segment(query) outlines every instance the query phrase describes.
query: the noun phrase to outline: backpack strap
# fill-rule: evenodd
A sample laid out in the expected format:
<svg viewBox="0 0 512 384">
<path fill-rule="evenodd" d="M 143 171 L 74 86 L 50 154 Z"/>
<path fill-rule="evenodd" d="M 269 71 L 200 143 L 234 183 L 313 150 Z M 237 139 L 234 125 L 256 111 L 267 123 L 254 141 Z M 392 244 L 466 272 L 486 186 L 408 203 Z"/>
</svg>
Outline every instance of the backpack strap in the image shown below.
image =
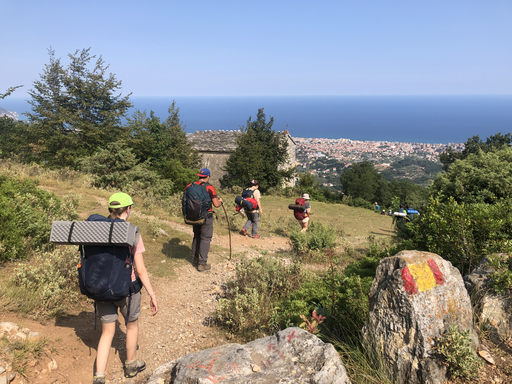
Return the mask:
<svg viewBox="0 0 512 384">
<path fill-rule="evenodd" d="M 71 240 L 74 227 L 76 223 L 77 222 L 73 221 L 70 228 L 68 238 L 68 243 L 71 243 Z"/>
<path fill-rule="evenodd" d="M 112 235 L 114 227 L 114 222 L 111 222 L 109 234 L 109 241 L 108 241 L 110 245 L 112 242 Z"/>
</svg>

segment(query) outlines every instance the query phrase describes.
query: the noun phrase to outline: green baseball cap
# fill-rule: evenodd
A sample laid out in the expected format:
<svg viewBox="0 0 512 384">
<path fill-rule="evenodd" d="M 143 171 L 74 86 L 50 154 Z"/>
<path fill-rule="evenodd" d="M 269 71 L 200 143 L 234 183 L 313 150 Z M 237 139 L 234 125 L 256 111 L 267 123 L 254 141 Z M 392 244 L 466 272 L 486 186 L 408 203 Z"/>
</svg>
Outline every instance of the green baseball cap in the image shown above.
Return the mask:
<svg viewBox="0 0 512 384">
<path fill-rule="evenodd" d="M 120 192 L 113 194 L 109 199 L 108 207 L 111 208 L 119 208 L 134 205 L 132 198 L 127 194 L 125 193 Z"/>
</svg>

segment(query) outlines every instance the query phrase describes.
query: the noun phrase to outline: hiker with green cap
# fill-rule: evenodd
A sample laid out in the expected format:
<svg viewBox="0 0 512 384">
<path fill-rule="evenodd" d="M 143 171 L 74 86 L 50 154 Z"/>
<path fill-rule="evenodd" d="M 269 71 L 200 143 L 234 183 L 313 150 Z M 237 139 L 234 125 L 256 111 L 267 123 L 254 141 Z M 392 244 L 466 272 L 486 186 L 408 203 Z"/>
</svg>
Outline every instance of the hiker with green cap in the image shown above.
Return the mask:
<svg viewBox="0 0 512 384">
<path fill-rule="evenodd" d="M 97 349 L 96 368 L 93 384 L 104 384 L 106 368 L 113 339 L 116 329 L 116 323 L 119 309 L 126 321 L 126 360 L 124 364 L 124 373 L 126 378 L 133 378 L 147 367 L 145 362 L 136 359 L 138 345 L 139 325 L 138 319 L 141 313 L 141 293 L 139 284 L 138 291 L 121 300 L 112 302 L 94 302 L 102 324 L 102 332 Z M 156 295 L 152 288 L 148 273 L 144 264 L 143 253 L 146 250 L 141 236 L 137 245 L 133 247 L 128 247 L 133 259 L 131 278 L 133 283 L 139 280 L 147 291 L 150 299 L 151 316 L 157 315 L 158 309 Z M 98 215 L 92 215 L 88 220 L 94 216 L 94 221 L 127 221 L 131 213 L 134 204 L 131 197 L 125 193 L 119 192 L 112 195 L 109 199 L 108 206 L 109 214 L 108 218 Z M 106 252 L 111 249 L 120 247 L 105 247 Z M 131 267 L 128 261 L 125 266 Z"/>
</svg>

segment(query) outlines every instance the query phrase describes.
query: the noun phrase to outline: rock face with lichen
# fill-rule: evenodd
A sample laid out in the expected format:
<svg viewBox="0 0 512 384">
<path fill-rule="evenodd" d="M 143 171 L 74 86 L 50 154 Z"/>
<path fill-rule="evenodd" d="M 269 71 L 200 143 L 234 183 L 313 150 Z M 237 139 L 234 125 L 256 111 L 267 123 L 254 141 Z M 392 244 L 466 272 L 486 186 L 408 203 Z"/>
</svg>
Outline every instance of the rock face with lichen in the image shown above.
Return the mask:
<svg viewBox="0 0 512 384">
<path fill-rule="evenodd" d="M 495 272 L 494 268 L 490 266 L 488 258 L 484 257 L 478 266 L 468 275 L 464 277 L 465 285 L 473 303 L 475 313 L 480 323 L 485 325 L 490 331 L 491 339 L 497 344 L 504 340 L 509 339 L 512 335 L 512 296 L 510 292 L 506 292 L 502 294 L 498 294 L 491 288 L 491 275 Z M 507 254 L 502 253 L 493 255 L 495 257 L 501 257 L 507 260 L 510 256 Z"/>
<path fill-rule="evenodd" d="M 460 329 L 472 329 L 474 347 L 478 347 L 478 339 L 472 327 L 472 307 L 460 273 L 451 263 L 432 253 L 412 251 L 403 251 L 392 257 L 381 260 L 370 293 L 369 317 L 363 329 L 363 338 L 367 347 L 377 353 L 392 378 L 400 383 L 410 383 L 435 384 L 445 382 L 446 368 L 438 363 L 433 352 L 436 339 L 444 333 L 452 324 L 458 324 Z"/>
<path fill-rule="evenodd" d="M 236 344 L 229 344 L 187 355 L 157 368 L 150 378 L 147 384 L 183 384 L 187 383 L 208 384 L 215 383 L 230 384 L 250 383 L 254 384 L 261 383 L 271 384 L 277 383 L 342 384 L 350 383 L 344 367 L 337 352 L 331 344 L 326 344 L 315 336 L 299 328 L 288 328 L 272 336 L 256 340 L 244 345 Z"/>
</svg>

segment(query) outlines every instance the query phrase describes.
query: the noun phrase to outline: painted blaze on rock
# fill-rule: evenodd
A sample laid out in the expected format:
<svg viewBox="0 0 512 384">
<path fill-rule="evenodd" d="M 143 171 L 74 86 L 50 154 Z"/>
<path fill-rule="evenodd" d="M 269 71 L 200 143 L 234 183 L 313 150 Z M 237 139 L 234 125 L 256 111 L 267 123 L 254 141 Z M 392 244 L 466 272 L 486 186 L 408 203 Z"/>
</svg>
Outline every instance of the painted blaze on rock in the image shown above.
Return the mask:
<svg viewBox="0 0 512 384">
<path fill-rule="evenodd" d="M 444 367 L 438 365 L 432 354 L 432 348 L 436 339 L 454 323 L 463 329 L 472 329 L 472 310 L 469 297 L 465 289 L 460 273 L 451 263 L 432 253 L 412 251 L 404 251 L 392 257 L 381 260 L 370 293 L 369 318 L 363 329 L 364 342 L 381 353 L 383 361 L 394 378 L 401 383 L 438 383 L 444 381 L 445 371 Z M 479 341 L 473 331 L 475 344 Z"/>
<path fill-rule="evenodd" d="M 413 264 L 403 267 L 401 273 L 405 291 L 410 294 L 416 294 L 419 292 L 425 292 L 435 287 L 435 286 L 444 284 L 445 280 L 443 275 L 434 259 L 430 258 L 426 262 L 422 262 L 418 264 Z"/>
</svg>

